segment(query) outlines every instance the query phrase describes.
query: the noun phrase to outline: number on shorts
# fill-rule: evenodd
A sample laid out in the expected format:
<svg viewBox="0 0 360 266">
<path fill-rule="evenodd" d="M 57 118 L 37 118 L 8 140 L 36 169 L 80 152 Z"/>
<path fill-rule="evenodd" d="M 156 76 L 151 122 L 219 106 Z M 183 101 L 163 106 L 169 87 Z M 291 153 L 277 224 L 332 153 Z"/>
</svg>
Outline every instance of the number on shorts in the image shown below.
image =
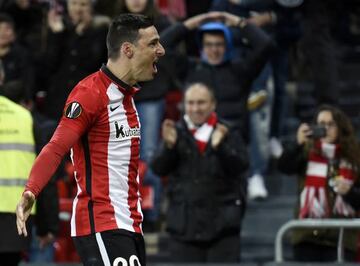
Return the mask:
<svg viewBox="0 0 360 266">
<path fill-rule="evenodd" d="M 137 256 L 135 255 L 131 255 L 131 257 L 129 259 L 129 265 L 128 264 L 127 260 L 125 258 L 119 257 L 116 258 L 113 263 L 113 266 L 136 266 L 141 266 L 140 262 Z M 135 265 L 135 260 L 137 263 L 137 265 Z"/>
</svg>

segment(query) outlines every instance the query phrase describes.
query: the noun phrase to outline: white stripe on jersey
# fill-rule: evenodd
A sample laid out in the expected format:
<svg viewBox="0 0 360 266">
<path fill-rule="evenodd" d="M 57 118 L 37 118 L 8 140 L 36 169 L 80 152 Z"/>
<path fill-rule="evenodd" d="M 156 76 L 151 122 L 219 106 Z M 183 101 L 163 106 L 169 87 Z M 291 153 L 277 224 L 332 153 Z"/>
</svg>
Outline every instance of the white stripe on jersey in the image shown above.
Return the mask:
<svg viewBox="0 0 360 266">
<path fill-rule="evenodd" d="M 101 233 L 96 233 L 95 235 L 102 259 L 104 263 L 104 266 L 111 266 L 110 260 L 108 255 L 103 241 L 101 235 Z"/>
<path fill-rule="evenodd" d="M 76 208 L 78 201 L 78 196 L 81 192 L 81 189 L 78 182 L 77 178 L 76 171 L 74 171 L 74 177 L 76 181 L 77 187 L 77 194 L 73 201 L 72 208 L 71 225 L 71 236 L 76 236 Z M 70 156 L 72 164 L 74 165 L 73 150 L 71 147 L 70 152 Z"/>
<path fill-rule="evenodd" d="M 115 84 L 110 84 L 107 90 L 107 94 L 112 105 L 120 105 L 115 111 L 110 111 L 110 104 L 108 108 L 109 122 L 109 126 L 110 130 L 108 148 L 108 164 L 109 186 L 109 196 L 111 204 L 114 208 L 116 222 L 118 227 L 129 231 L 134 232 L 133 224 L 134 222 L 131 216 L 130 208 L 128 202 L 128 196 L 129 189 L 128 180 L 131 151 L 131 138 L 119 139 L 116 138 L 116 130 L 115 123 L 116 121 L 119 127 L 130 128 L 125 114 L 126 112 L 123 105 L 124 96 L 120 91 Z"/>
<path fill-rule="evenodd" d="M 78 197 L 79 195 L 82 191 L 80 187 L 78 181 L 77 183 L 77 194 L 74 199 L 73 202 L 72 209 L 71 226 L 71 236 L 77 236 L 76 231 L 76 209 L 78 201 Z M 74 172 L 75 179 L 77 180 L 76 176 L 76 172 Z"/>
</svg>

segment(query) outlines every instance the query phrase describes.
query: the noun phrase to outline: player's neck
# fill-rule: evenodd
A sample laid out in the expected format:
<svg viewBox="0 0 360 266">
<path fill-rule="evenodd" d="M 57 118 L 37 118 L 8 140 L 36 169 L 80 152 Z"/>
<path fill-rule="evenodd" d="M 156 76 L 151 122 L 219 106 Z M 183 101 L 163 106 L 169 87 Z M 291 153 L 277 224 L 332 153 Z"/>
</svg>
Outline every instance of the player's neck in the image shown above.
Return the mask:
<svg viewBox="0 0 360 266">
<path fill-rule="evenodd" d="M 109 70 L 118 78 L 122 81 L 130 86 L 132 86 L 136 83 L 135 79 L 134 81 L 131 74 L 130 76 L 130 70 L 128 65 L 118 61 L 116 62 L 114 62 L 110 60 L 109 59 L 106 65 Z"/>
</svg>

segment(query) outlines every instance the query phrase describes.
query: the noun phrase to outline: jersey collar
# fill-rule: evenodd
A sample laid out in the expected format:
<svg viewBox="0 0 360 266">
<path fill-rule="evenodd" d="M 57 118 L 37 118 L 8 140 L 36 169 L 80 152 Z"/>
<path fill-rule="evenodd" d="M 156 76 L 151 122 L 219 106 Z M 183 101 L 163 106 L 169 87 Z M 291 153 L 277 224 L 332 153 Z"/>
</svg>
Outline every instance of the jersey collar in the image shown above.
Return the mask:
<svg viewBox="0 0 360 266">
<path fill-rule="evenodd" d="M 139 91 L 140 87 L 139 89 L 138 85 L 133 87 L 127 84 L 123 81 L 115 76 L 107 67 L 106 65 L 102 65 L 101 69 L 100 70 L 112 81 L 122 88 L 128 93 L 132 95 Z"/>
</svg>

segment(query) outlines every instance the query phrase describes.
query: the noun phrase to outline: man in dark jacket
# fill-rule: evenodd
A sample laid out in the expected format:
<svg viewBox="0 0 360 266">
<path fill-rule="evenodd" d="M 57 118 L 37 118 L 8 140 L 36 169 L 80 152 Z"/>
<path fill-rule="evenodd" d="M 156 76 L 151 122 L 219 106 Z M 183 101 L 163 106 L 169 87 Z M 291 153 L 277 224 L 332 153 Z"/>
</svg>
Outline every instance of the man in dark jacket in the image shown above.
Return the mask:
<svg viewBox="0 0 360 266">
<path fill-rule="evenodd" d="M 188 88 L 185 93 L 185 116 L 176 126 L 172 120 L 165 120 L 162 127 L 162 133 L 164 142 L 159 152 L 154 158 L 152 164 L 153 171 L 160 175 L 169 175 L 168 191 L 169 195 L 169 205 L 167 215 L 167 229 L 172 239 L 170 246 L 171 258 L 177 262 L 239 262 L 240 250 L 240 226 L 244 208 L 244 203 L 241 191 L 240 178 L 248 166 L 246 148 L 238 131 L 233 131 L 221 121 L 220 123 L 214 110 L 216 105 L 213 93 L 205 84 L 195 83 Z"/>
<path fill-rule="evenodd" d="M 178 23 L 163 32 L 161 38 L 166 49 L 170 51 L 193 30 L 198 29 L 199 35 L 199 41 L 201 48 L 201 61 L 196 61 L 186 56 L 181 56 L 175 57 L 178 74 L 186 83 L 197 82 L 201 82 L 213 88 L 215 97 L 218 103 L 217 108 L 217 113 L 228 122 L 240 129 L 245 133 L 247 130 L 245 124 L 247 114 L 246 107 L 246 102 L 249 94 L 251 83 L 258 75 L 269 58 L 270 53 L 273 47 L 273 43 L 268 35 L 259 28 L 246 22 L 243 18 L 224 12 L 210 12 L 205 14 L 201 14 L 188 19 L 182 23 Z M 233 47 L 231 34 L 227 26 L 238 27 L 247 43 L 252 48 L 241 61 L 233 61 L 232 51 Z M 210 20 L 217 20 L 221 19 L 224 23 L 217 22 L 203 23 Z"/>
</svg>

